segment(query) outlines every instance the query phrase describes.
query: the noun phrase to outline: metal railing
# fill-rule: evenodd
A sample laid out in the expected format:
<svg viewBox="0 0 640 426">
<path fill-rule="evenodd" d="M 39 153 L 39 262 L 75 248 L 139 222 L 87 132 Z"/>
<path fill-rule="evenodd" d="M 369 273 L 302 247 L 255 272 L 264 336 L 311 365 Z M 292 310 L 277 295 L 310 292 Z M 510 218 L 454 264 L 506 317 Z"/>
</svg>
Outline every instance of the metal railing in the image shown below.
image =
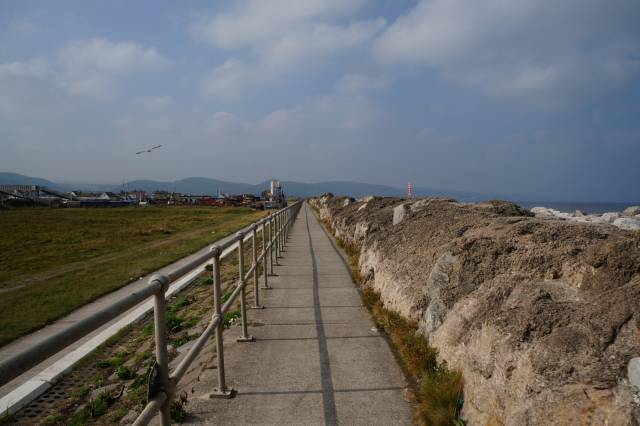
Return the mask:
<svg viewBox="0 0 640 426">
<path fill-rule="evenodd" d="M 297 202 L 254 223 L 223 243 L 213 244 L 209 251 L 192 259 L 188 263 L 165 274 L 156 274 L 149 278 L 148 285 L 77 323 L 47 338 L 26 350 L 0 362 L 0 386 L 6 383 L 150 297 L 154 297 L 155 349 L 156 361 L 149 377 L 149 402 L 134 424 L 147 425 L 158 412 L 160 423 L 167 426 L 170 422 L 169 407 L 179 382 L 198 355 L 211 335 L 215 334 L 218 386 L 212 393 L 212 397 L 232 398 L 235 391 L 226 387 L 225 380 L 223 339 L 224 315 L 240 296 L 241 337 L 237 340 L 249 342 L 255 339 L 248 334 L 246 306 L 246 285 L 252 282 L 254 293 L 254 308 L 260 308 L 258 268 L 261 261 L 265 288 L 269 288 L 268 275 L 273 273 L 274 260 L 280 257 L 290 229 L 299 211 L 301 203 Z M 210 260 L 213 266 L 214 313 L 209 324 L 171 374 L 167 346 L 165 293 L 171 283 Z M 220 265 L 222 259 L 232 254 L 237 246 L 239 278 L 229 298 L 222 304 Z M 244 245 L 248 241 L 252 242 L 251 267 L 245 273 Z M 262 248 L 258 255 L 257 232 L 262 233 Z"/>
</svg>

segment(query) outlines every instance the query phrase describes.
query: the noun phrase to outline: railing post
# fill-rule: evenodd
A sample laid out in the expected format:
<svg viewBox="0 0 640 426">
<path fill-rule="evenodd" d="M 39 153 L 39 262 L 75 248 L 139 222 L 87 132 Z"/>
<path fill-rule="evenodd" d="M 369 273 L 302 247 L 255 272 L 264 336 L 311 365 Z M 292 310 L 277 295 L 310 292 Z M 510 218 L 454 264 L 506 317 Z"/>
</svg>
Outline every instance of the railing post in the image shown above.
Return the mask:
<svg viewBox="0 0 640 426">
<path fill-rule="evenodd" d="M 251 342 L 256 339 L 248 334 L 246 307 L 246 294 L 244 264 L 244 243 L 243 241 L 244 235 L 241 231 L 237 233 L 238 241 L 238 252 L 239 274 L 240 275 L 239 284 L 241 286 L 240 299 L 241 323 L 242 335 L 236 340 L 239 342 Z"/>
<path fill-rule="evenodd" d="M 263 288 L 268 289 L 270 288 L 268 282 L 268 266 L 267 253 L 268 239 L 266 231 L 267 229 L 267 225 L 268 221 L 262 221 L 262 234 L 263 260 L 262 258 L 263 264 L 264 284 Z"/>
<path fill-rule="evenodd" d="M 280 251 L 280 212 L 277 212 L 275 218 L 275 233 L 276 247 L 275 256 L 276 260 L 276 264 L 278 264 L 278 258 L 281 258 Z"/>
<path fill-rule="evenodd" d="M 272 269 L 272 275 L 273 273 L 273 266 L 278 264 L 277 263 L 277 252 L 276 223 L 276 219 L 277 215 L 273 213 L 271 220 L 271 232 L 270 236 L 272 245 L 271 255 Z"/>
<path fill-rule="evenodd" d="M 165 426 L 170 424 L 170 403 L 171 397 L 169 387 L 169 365 L 166 335 L 166 308 L 165 293 L 168 287 L 169 282 L 169 278 L 163 275 L 155 275 L 150 278 L 150 282 L 155 281 L 159 281 L 162 285 L 160 290 L 154 296 L 154 308 L 156 359 L 158 367 L 158 377 L 161 390 L 166 393 L 167 399 L 161 407 L 159 413 L 160 425 Z"/>
<path fill-rule="evenodd" d="M 221 251 L 219 247 L 213 246 L 211 250 L 213 255 L 213 271 L 214 293 L 214 316 L 218 316 L 220 319 L 215 331 L 216 350 L 217 362 L 218 388 L 214 389 L 212 394 L 210 394 L 210 398 L 232 398 L 236 392 L 232 389 L 227 389 L 225 381 L 224 352 L 223 343 L 224 317 L 221 312 L 222 306 L 220 263 L 220 257 Z"/>
<path fill-rule="evenodd" d="M 256 229 L 257 227 L 254 223 L 251 228 L 252 234 L 252 264 L 253 270 L 254 292 L 254 304 L 251 309 L 260 309 L 265 308 L 259 304 L 259 285 L 258 272 L 257 249 L 257 233 Z"/>
<path fill-rule="evenodd" d="M 291 210 L 289 207 L 286 211 L 286 224 L 285 241 L 288 240 L 289 236 L 289 233 L 291 225 Z"/>
<path fill-rule="evenodd" d="M 280 257 L 283 257 L 282 254 L 284 246 L 283 241 L 283 234 L 282 229 L 283 231 L 283 226 L 284 220 L 283 222 L 284 217 L 283 216 L 284 212 L 282 210 L 280 213 L 279 228 L 280 226 L 280 237 L 279 235 L 280 241 Z"/>
<path fill-rule="evenodd" d="M 281 210 L 278 215 L 278 228 L 279 248 L 279 257 L 282 257 L 283 248 L 282 239 L 282 235 L 283 235 L 282 231 L 283 225 L 282 227 L 283 221 L 283 213 Z"/>
</svg>

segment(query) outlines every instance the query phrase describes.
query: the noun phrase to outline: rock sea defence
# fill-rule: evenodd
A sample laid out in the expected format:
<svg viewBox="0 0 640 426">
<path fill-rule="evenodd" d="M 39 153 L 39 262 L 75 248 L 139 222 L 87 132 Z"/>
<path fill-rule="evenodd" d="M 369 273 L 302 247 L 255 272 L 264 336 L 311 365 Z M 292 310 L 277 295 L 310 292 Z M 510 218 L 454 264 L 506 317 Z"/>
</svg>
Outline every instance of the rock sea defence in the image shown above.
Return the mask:
<svg viewBox="0 0 640 426">
<path fill-rule="evenodd" d="M 633 206 L 626 209 L 622 212 L 608 212 L 600 215 L 596 214 L 586 215 L 579 210 L 574 213 L 560 212 L 560 211 L 544 207 L 535 207 L 530 210 L 536 217 L 547 218 L 552 218 L 575 221 L 583 223 L 600 224 L 610 224 L 621 229 L 627 230 L 640 231 L 640 206 Z"/>
<path fill-rule="evenodd" d="M 359 200 L 328 195 L 309 201 L 340 239 L 359 248 L 358 271 L 368 285 L 379 292 L 386 307 L 418 322 L 422 331 L 439 351 L 440 359 L 463 372 L 465 383 L 463 416 L 470 425 L 502 424 L 509 425 L 589 424 L 638 425 L 640 420 L 640 232 L 621 229 L 608 223 L 583 223 L 551 217 L 538 217 L 510 202 L 494 201 L 471 204 L 443 198 L 422 199 L 410 202 L 401 199 L 369 197 Z"/>
</svg>

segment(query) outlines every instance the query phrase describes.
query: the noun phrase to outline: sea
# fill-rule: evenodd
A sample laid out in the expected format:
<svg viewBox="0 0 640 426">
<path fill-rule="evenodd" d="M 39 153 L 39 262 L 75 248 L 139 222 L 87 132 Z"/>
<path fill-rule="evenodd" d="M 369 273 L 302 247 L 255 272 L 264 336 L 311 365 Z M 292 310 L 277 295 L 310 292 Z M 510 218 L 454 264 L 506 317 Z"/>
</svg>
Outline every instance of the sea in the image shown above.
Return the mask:
<svg viewBox="0 0 640 426">
<path fill-rule="evenodd" d="M 567 212 L 572 213 L 579 210 L 586 214 L 600 214 L 608 212 L 621 212 L 628 207 L 636 205 L 640 205 L 640 202 L 621 203 L 619 202 L 614 203 L 606 202 L 556 202 L 534 201 L 515 201 L 516 204 L 528 209 L 535 207 L 545 207 L 557 210 L 563 212 Z"/>
</svg>

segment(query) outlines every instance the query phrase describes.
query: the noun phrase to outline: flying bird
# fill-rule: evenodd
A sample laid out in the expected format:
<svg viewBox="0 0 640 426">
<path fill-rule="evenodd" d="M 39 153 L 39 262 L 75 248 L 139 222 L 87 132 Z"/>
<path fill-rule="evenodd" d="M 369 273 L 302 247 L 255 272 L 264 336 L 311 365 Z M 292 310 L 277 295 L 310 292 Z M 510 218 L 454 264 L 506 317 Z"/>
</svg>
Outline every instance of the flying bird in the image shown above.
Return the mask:
<svg viewBox="0 0 640 426">
<path fill-rule="evenodd" d="M 158 145 L 149 149 L 136 152 L 136 155 L 142 154 L 143 153 L 148 152 L 150 153 L 151 151 L 159 148 L 163 146 L 162 145 Z"/>
</svg>

